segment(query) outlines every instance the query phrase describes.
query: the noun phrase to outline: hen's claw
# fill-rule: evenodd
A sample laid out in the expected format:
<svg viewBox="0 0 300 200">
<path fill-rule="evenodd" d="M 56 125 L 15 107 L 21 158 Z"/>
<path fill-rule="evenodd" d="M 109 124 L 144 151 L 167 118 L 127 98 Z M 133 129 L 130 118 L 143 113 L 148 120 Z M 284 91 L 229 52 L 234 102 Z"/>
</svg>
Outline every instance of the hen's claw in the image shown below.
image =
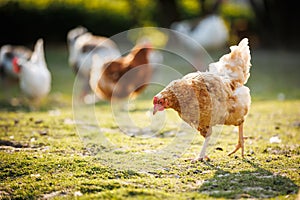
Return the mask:
<svg viewBox="0 0 300 200">
<path fill-rule="evenodd" d="M 239 127 L 239 135 L 238 144 L 237 144 L 235 149 L 227 155 L 230 156 L 240 149 L 241 147 L 242 153 L 242 158 L 244 158 L 244 140 L 249 138 L 245 136 L 243 136 L 243 125 L 242 123 Z"/>
<path fill-rule="evenodd" d="M 244 147 L 243 149 L 243 144 L 242 146 L 239 142 L 236 146 L 236 148 L 227 155 L 230 156 L 235 153 L 235 152 L 241 148 L 242 148 L 242 157 L 244 157 L 243 153 Z"/>
<path fill-rule="evenodd" d="M 207 161 L 211 161 L 211 159 L 207 156 L 203 157 L 204 158 L 200 157 L 196 158 L 191 158 L 184 160 L 187 161 L 191 161 L 191 163 L 195 163 L 199 161 L 202 162 Z"/>
</svg>

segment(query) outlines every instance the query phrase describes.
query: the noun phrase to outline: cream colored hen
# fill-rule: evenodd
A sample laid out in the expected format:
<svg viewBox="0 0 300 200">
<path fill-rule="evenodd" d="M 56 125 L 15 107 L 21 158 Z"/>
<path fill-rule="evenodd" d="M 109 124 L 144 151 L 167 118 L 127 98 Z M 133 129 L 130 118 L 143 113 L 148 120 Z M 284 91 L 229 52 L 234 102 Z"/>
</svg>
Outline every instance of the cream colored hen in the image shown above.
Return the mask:
<svg viewBox="0 0 300 200">
<path fill-rule="evenodd" d="M 243 126 L 245 119 L 250 107 L 251 102 L 250 89 L 244 85 L 249 78 L 250 62 L 251 57 L 247 37 L 236 46 L 230 46 L 231 52 L 221 57 L 219 61 L 209 64 L 209 72 L 199 72 L 191 73 L 178 80 L 173 81 L 164 89 L 154 97 L 153 102 L 154 106 L 153 115 L 157 112 L 166 109 L 171 108 L 178 112 L 179 116 L 190 125 L 198 130 L 205 139 L 202 149 L 199 155 L 195 160 L 202 160 L 205 158 L 209 159 L 206 154 L 206 150 L 212 133 L 212 126 L 220 124 L 239 126 L 239 137 L 237 146 L 229 155 L 234 153 L 241 148 L 242 150 L 242 158 L 244 155 L 244 145 Z"/>
</svg>

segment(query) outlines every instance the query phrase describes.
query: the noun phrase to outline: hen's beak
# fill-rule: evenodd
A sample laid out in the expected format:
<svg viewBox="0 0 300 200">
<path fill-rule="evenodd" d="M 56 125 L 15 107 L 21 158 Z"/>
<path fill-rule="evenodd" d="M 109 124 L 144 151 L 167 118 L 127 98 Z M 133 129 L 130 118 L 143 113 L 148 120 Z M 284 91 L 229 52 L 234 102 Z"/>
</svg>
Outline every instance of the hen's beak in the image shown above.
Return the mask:
<svg viewBox="0 0 300 200">
<path fill-rule="evenodd" d="M 158 110 L 158 106 L 154 105 L 153 111 L 153 115 L 155 115 Z"/>
<path fill-rule="evenodd" d="M 155 115 L 157 111 L 162 111 L 164 109 L 161 105 L 157 104 L 155 104 L 153 110 L 153 115 Z"/>
</svg>

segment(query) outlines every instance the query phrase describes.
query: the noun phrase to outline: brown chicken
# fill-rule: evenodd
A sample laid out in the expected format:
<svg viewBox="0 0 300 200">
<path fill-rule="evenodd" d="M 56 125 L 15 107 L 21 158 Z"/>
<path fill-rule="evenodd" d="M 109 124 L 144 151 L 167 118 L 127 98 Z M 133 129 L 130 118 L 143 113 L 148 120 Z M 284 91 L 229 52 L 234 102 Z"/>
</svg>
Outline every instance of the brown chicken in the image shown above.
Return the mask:
<svg viewBox="0 0 300 200">
<path fill-rule="evenodd" d="M 198 130 L 205 139 L 203 146 L 199 155 L 195 160 L 209 159 L 206 153 L 206 151 L 212 131 L 212 126 L 220 124 L 239 126 L 239 137 L 237 146 L 229 155 L 234 153 L 241 148 L 242 152 L 242 157 L 244 157 L 244 147 L 243 124 L 250 107 L 251 102 L 250 89 L 244 85 L 249 78 L 250 62 L 251 57 L 247 37 L 240 42 L 238 46 L 230 46 L 231 52 L 221 57 L 219 61 L 209 65 L 209 71 L 205 72 L 199 72 L 191 73 L 178 80 L 173 81 L 164 89 L 153 98 L 154 109 L 152 114 L 165 109 L 171 108 L 178 112 L 179 116 L 190 125 Z"/>
<path fill-rule="evenodd" d="M 121 57 L 117 59 L 112 59 L 108 58 L 102 59 L 98 57 L 94 57 L 96 65 L 93 65 L 92 68 L 90 81 L 90 85 L 95 94 L 101 99 L 110 100 L 116 100 L 125 98 L 131 95 L 135 96 L 142 92 L 145 88 L 149 82 L 152 76 L 153 69 L 149 63 L 149 58 L 148 58 L 151 48 L 149 44 L 135 46 L 127 56 Z"/>
<path fill-rule="evenodd" d="M 85 27 L 79 26 L 69 31 L 67 38 L 69 50 L 69 63 L 71 67 L 72 67 L 78 78 L 83 84 L 83 89 L 82 87 L 80 97 L 86 104 L 93 103 L 88 100 L 90 96 L 91 90 L 89 83 L 93 59 L 93 55 L 97 55 L 103 59 L 107 57 L 111 58 L 112 57 L 116 58 L 122 55 L 121 54 L 117 46 L 114 41 L 108 38 L 100 36 L 95 35 L 88 31 Z"/>
</svg>

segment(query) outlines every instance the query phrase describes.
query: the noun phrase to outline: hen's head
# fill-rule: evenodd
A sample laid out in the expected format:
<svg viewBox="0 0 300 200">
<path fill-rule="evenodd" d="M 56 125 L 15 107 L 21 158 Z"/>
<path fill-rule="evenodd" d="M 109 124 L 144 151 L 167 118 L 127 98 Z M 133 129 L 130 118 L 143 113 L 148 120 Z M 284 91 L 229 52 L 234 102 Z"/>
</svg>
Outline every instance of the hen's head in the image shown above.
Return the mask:
<svg viewBox="0 0 300 200">
<path fill-rule="evenodd" d="M 69 44 L 69 45 L 73 45 L 76 39 L 77 39 L 81 36 L 88 32 L 88 31 L 85 27 L 81 26 L 79 26 L 69 31 L 67 36 L 67 40 Z"/>
<path fill-rule="evenodd" d="M 29 61 L 28 61 L 25 59 L 24 58 L 15 56 L 15 58 L 14 56 L 12 60 L 11 63 L 12 61 L 13 72 L 17 74 L 21 73 L 21 72 L 24 68 L 28 68 Z"/>
<path fill-rule="evenodd" d="M 153 110 L 153 115 L 158 111 L 163 111 L 164 109 L 169 107 L 168 104 L 168 99 L 163 97 L 159 95 L 155 96 L 154 95 L 153 102 L 154 107 Z"/>
</svg>

